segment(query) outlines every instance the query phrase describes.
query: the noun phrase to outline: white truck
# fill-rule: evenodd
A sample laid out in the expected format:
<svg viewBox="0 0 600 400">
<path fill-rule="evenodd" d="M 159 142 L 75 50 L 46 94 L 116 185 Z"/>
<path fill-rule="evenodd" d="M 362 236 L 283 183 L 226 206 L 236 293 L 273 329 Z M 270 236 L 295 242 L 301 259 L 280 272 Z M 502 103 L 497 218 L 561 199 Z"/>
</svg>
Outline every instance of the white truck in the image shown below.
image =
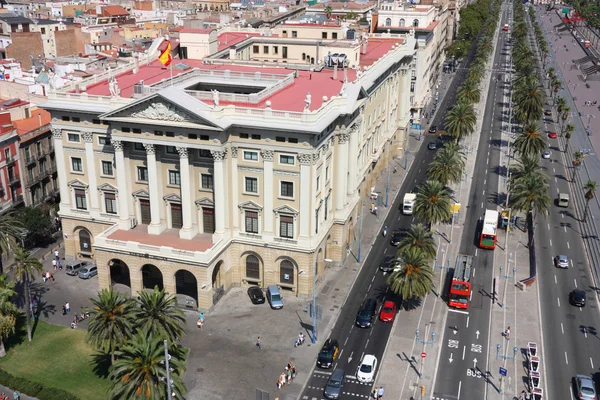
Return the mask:
<svg viewBox="0 0 600 400">
<path fill-rule="evenodd" d="M 416 194 L 414 193 L 407 193 L 404 195 L 403 202 L 403 206 L 402 210 L 403 214 L 408 215 L 412 215 L 416 199 Z"/>
</svg>

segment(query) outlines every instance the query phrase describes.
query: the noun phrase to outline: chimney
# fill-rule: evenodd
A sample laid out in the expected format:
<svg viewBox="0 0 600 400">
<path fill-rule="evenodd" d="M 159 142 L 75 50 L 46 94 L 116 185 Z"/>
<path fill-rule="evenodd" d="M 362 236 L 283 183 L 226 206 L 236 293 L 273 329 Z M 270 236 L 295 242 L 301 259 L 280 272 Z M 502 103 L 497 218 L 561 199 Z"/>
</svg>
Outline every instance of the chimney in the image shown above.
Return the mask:
<svg viewBox="0 0 600 400">
<path fill-rule="evenodd" d="M 139 58 L 136 56 L 134 56 L 134 62 L 135 66 L 132 72 L 134 73 L 132 74 L 137 74 L 139 71 Z"/>
<path fill-rule="evenodd" d="M 229 59 L 231 60 L 235 60 L 237 57 L 237 53 L 236 46 L 234 45 L 230 47 L 229 52 Z"/>
<path fill-rule="evenodd" d="M 367 53 L 367 48 L 368 40 L 363 40 L 361 50 L 361 54 L 363 54 L 363 55 Z"/>
<path fill-rule="evenodd" d="M 333 79 L 336 80 L 337 80 L 338 66 L 336 65 L 334 65 L 333 74 Z"/>
</svg>

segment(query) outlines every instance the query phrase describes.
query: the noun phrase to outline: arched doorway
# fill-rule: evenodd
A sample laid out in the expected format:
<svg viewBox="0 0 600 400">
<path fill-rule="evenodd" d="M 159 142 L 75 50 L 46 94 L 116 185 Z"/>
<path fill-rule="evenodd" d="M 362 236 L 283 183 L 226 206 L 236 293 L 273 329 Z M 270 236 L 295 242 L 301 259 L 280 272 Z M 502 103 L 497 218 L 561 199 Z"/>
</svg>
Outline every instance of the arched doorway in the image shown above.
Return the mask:
<svg viewBox="0 0 600 400">
<path fill-rule="evenodd" d="M 246 284 L 251 285 L 257 285 L 262 287 L 263 275 L 261 259 L 255 254 L 251 253 L 246 256 L 243 265 L 244 269 L 242 275 Z"/>
<path fill-rule="evenodd" d="M 156 285 L 160 291 L 164 288 L 162 272 L 155 266 L 151 264 L 145 264 L 141 270 L 142 274 L 143 288 L 148 289 L 153 289 Z"/>
<path fill-rule="evenodd" d="M 186 307 L 192 308 L 196 308 L 198 303 L 198 286 L 196 277 L 189 271 L 185 270 L 178 270 L 175 274 L 176 291 L 177 297 L 184 297 L 182 304 L 186 304 Z"/>
<path fill-rule="evenodd" d="M 131 283 L 129 267 L 126 263 L 119 259 L 113 259 L 108 262 L 110 272 L 111 286 L 118 288 L 128 287 L 130 292 L 131 288 Z"/>
<path fill-rule="evenodd" d="M 214 268 L 212 274 L 212 279 L 211 279 L 213 291 L 213 305 L 217 303 L 221 299 L 225 293 L 224 288 L 221 282 L 221 267 L 223 263 L 221 260 Z"/>
<path fill-rule="evenodd" d="M 280 261 L 279 266 L 279 286 L 283 289 L 290 290 L 296 292 L 297 288 L 296 283 L 296 268 L 295 263 L 290 260 L 286 258 Z"/>
<path fill-rule="evenodd" d="M 88 229 L 84 228 L 76 228 L 78 231 L 76 237 L 78 242 L 77 247 L 79 255 L 83 257 L 93 257 L 93 252 L 92 235 Z"/>
</svg>

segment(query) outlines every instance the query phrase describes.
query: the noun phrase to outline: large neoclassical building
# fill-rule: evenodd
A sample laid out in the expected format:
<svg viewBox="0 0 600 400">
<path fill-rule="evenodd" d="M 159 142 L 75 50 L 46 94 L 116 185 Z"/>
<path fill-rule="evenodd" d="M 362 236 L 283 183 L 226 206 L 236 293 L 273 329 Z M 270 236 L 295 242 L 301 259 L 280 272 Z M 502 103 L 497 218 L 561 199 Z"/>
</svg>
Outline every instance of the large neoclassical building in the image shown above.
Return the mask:
<svg viewBox="0 0 600 400">
<path fill-rule="evenodd" d="M 190 58 L 174 60 L 172 69 L 164 68 L 157 60 L 143 60 L 50 93 L 46 108 L 51 114 L 61 200 L 60 207 L 67 258 L 93 259 L 98 264 L 100 289 L 117 284 L 128 287 L 132 294 L 156 285 L 178 295 L 181 304 L 208 310 L 231 286 L 276 284 L 296 295 L 312 294 L 314 273 L 322 274 L 325 258 L 342 263 L 357 238 L 360 200 L 367 197 L 375 180 L 388 166 L 395 154 L 403 154 L 409 122 L 410 66 L 415 50 L 414 32 L 405 35 L 373 34 L 356 40 L 332 39 L 302 37 L 305 28 L 284 25 L 288 35 L 238 35 L 225 48 L 216 31 L 192 30 L 182 32 L 180 46 Z M 265 63 L 264 53 L 279 56 Z"/>
</svg>

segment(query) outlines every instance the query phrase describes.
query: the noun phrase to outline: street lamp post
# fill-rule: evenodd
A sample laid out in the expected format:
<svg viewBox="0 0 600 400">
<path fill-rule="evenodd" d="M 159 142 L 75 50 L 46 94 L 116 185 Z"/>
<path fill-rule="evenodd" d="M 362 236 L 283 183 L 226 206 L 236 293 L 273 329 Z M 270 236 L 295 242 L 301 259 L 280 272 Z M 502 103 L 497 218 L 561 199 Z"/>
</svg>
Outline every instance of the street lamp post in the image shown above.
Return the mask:
<svg viewBox="0 0 600 400">
<path fill-rule="evenodd" d="M 357 260 L 360 264 L 361 258 L 361 251 L 362 235 L 363 219 L 363 215 L 364 201 L 365 200 L 361 199 L 360 212 L 360 217 L 359 236 L 358 247 L 357 256 Z"/>
<path fill-rule="evenodd" d="M 168 352 L 168 342 L 169 341 L 165 340 L 163 342 L 164 346 L 164 350 L 165 358 L 164 362 L 165 366 L 166 374 L 167 392 L 167 396 L 168 400 L 172 400 L 172 391 L 171 386 L 172 382 L 170 376 L 170 370 L 169 361 L 171 357 L 169 353 Z"/>
<path fill-rule="evenodd" d="M 389 197 L 390 179 L 390 166 L 388 161 L 387 176 L 387 181 L 386 192 L 386 196 L 385 205 L 387 209 L 389 206 L 389 201 L 388 203 Z"/>
<path fill-rule="evenodd" d="M 315 259 L 313 275 L 313 292 L 312 315 L 312 336 L 311 340 L 314 345 L 317 340 L 317 281 L 317 265 L 320 260 L 317 256 Z M 322 261 L 327 262 L 332 262 L 332 259 L 323 258 Z"/>
<path fill-rule="evenodd" d="M 596 116 L 592 114 L 589 114 L 587 115 L 588 119 L 586 131 L 589 137 L 590 134 L 591 136 L 590 129 L 590 123 L 592 118 L 595 119 L 596 117 Z"/>
</svg>

